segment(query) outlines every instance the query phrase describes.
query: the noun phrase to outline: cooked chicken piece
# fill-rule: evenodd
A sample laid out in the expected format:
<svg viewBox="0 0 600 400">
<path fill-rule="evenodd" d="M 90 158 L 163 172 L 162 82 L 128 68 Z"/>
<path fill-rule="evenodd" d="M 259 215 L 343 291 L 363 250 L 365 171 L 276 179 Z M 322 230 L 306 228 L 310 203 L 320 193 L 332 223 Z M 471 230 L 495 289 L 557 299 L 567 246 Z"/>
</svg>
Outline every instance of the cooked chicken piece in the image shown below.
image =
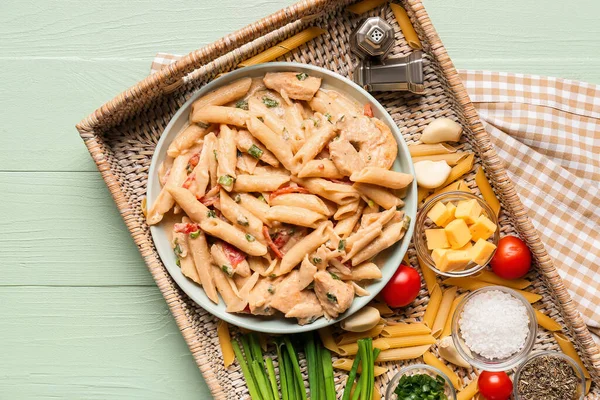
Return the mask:
<svg viewBox="0 0 600 400">
<path fill-rule="evenodd" d="M 300 291 L 304 289 L 313 282 L 315 273 L 317 272 L 317 267 L 309 259 L 308 253 L 302 262 L 298 272 L 299 272 L 298 283 L 298 287 Z"/>
<path fill-rule="evenodd" d="M 279 92 L 282 97 L 290 104 L 289 99 L 293 99 L 307 101 L 311 100 L 321 85 L 321 79 L 319 78 L 311 77 L 304 74 L 292 72 L 282 72 L 278 73 L 267 73 L 263 79 L 264 84 L 269 88 Z"/>
<path fill-rule="evenodd" d="M 301 325 L 310 324 L 323 315 L 323 309 L 319 301 L 313 291 L 305 290 L 300 292 L 301 302 L 297 304 L 285 314 L 286 318 L 294 317 L 298 319 L 298 324 Z"/>
<path fill-rule="evenodd" d="M 285 276 L 279 285 L 270 288 L 273 293 L 270 305 L 274 308 L 284 313 L 288 312 L 296 306 L 302 303 L 305 297 L 302 292 L 313 280 L 314 274 L 316 271 L 316 267 L 308 262 L 306 257 L 299 270 L 294 270 Z"/>
<path fill-rule="evenodd" d="M 365 166 L 364 162 L 361 158 L 358 152 L 349 141 L 338 139 L 339 140 L 334 140 L 329 143 L 329 149 L 330 157 L 338 170 L 345 176 L 350 176 L 353 172 L 362 170 Z"/>
<path fill-rule="evenodd" d="M 258 282 L 250 292 L 248 298 L 248 303 L 251 313 L 255 315 L 273 315 L 275 311 L 271 304 L 273 298 L 274 288 L 281 279 L 274 279 L 276 280 L 262 278 L 258 280 Z"/>
<path fill-rule="evenodd" d="M 336 318 L 342 313 L 348 309 L 352 303 L 354 296 L 354 290 L 353 286 L 340 280 L 336 279 L 327 271 L 320 271 L 315 274 L 315 282 L 314 289 L 317 296 L 326 315 L 330 318 Z"/>
</svg>

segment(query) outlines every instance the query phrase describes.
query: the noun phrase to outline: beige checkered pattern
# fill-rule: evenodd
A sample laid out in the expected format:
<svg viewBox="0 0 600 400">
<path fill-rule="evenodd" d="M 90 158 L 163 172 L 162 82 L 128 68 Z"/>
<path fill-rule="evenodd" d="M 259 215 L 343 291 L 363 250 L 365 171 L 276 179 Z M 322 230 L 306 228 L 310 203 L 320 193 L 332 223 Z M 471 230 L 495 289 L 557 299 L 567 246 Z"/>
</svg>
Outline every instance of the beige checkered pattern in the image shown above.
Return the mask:
<svg viewBox="0 0 600 400">
<path fill-rule="evenodd" d="M 544 242 L 546 248 L 556 265 L 572 297 L 579 305 L 579 309 L 591 329 L 600 334 L 600 86 L 563 79 L 516 74 L 462 70 L 460 75 L 488 132 L 493 138 L 498 154 L 504 161 L 506 169 Z M 152 64 L 152 73 L 177 60 L 179 56 L 159 53 Z"/>
</svg>

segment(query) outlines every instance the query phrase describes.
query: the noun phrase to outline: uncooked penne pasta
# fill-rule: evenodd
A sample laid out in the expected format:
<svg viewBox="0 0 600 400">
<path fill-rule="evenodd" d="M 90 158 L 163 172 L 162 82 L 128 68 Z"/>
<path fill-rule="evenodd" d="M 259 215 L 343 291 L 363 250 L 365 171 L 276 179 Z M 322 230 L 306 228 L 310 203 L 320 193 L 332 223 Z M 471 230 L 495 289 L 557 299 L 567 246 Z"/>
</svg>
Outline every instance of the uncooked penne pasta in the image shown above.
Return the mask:
<svg viewBox="0 0 600 400">
<path fill-rule="evenodd" d="M 340 345 L 338 347 L 340 355 L 345 357 L 348 356 L 352 356 L 358 353 L 358 343 L 348 343 L 350 344 Z M 382 350 L 386 350 L 390 348 L 386 342 L 377 342 L 378 338 L 377 340 L 373 341 L 373 347 Z"/>
<path fill-rule="evenodd" d="M 426 352 L 427 352 L 432 345 L 422 345 L 420 346 L 390 349 L 381 351 L 375 361 L 376 362 L 401 361 L 399 360 L 411 360 L 422 356 Z"/>
<path fill-rule="evenodd" d="M 457 307 L 460 302 L 469 292 L 465 292 L 455 297 L 450 308 L 450 310 L 446 319 L 444 327 L 439 337 L 443 338 L 451 334 L 452 320 Z"/>
<path fill-rule="evenodd" d="M 491 271 L 487 270 L 483 270 L 483 271 L 476 275 L 472 277 L 478 280 L 498 285 L 509 287 L 515 289 L 519 289 L 523 290 L 530 286 L 532 282 L 528 280 L 524 279 L 520 279 L 510 280 L 501 278 L 495 274 Z"/>
<path fill-rule="evenodd" d="M 251 86 L 252 80 L 251 78 L 243 78 L 221 87 L 209 93 L 195 101 L 194 102 L 191 107 L 190 116 L 190 122 L 195 121 L 194 115 L 195 111 L 210 105 L 215 106 L 222 106 L 237 100 L 245 95 L 249 90 Z"/>
<path fill-rule="evenodd" d="M 339 179 L 343 179 L 343 174 L 340 172 L 332 161 L 328 159 L 315 159 L 307 162 L 298 173 L 298 177 L 303 178 L 315 177 L 320 178 Z"/>
<path fill-rule="evenodd" d="M 394 314 L 394 311 L 386 305 L 388 304 L 377 302 L 373 302 L 369 303 L 370 306 L 376 308 L 382 316 L 390 316 Z"/>
<path fill-rule="evenodd" d="M 300 207 L 286 206 L 272 206 L 267 213 L 267 219 L 272 223 L 277 221 L 294 225 L 315 228 L 328 219 L 326 216 L 320 213 L 308 210 Z"/>
<path fill-rule="evenodd" d="M 296 171 L 295 165 L 292 160 L 293 156 L 290 146 L 283 138 L 270 129 L 256 117 L 251 117 L 248 121 L 248 129 L 252 135 L 264 145 L 268 150 L 274 154 L 277 159 L 281 162 L 288 171 Z"/>
<path fill-rule="evenodd" d="M 217 166 L 218 183 L 228 192 L 232 190 L 236 175 L 237 151 L 235 141 L 236 132 L 223 123 L 220 127 L 220 134 L 218 140 L 218 151 L 217 155 L 218 167 Z"/>
<path fill-rule="evenodd" d="M 456 153 L 456 149 L 450 145 L 446 143 L 439 143 L 437 144 L 421 144 L 408 146 L 409 151 L 413 160 L 417 157 L 428 156 L 432 155 L 447 154 Z"/>
<path fill-rule="evenodd" d="M 431 333 L 431 329 L 427 325 L 423 323 L 400 323 L 398 324 L 385 326 L 381 332 L 381 336 L 386 338 L 395 337 L 403 337 L 410 336 L 427 335 Z"/>
<path fill-rule="evenodd" d="M 485 175 L 483 168 L 479 167 L 476 173 L 475 179 L 476 183 L 479 188 L 481 192 L 482 196 L 486 202 L 494 212 L 497 217 L 500 211 L 501 205 Z"/>
<path fill-rule="evenodd" d="M 171 157 L 175 158 L 193 146 L 208 133 L 210 132 L 209 126 L 200 127 L 199 125 L 192 123 L 185 128 L 180 132 L 169 146 L 167 150 L 167 155 Z"/>
<path fill-rule="evenodd" d="M 368 338 L 368 337 L 375 338 L 381 333 L 384 328 L 384 324 L 379 324 L 367 331 L 363 332 L 347 332 L 339 336 L 339 340 L 337 342 L 338 345 L 343 345 L 352 343 L 356 343 L 359 339 Z"/>
<path fill-rule="evenodd" d="M 451 191 L 460 191 L 464 192 L 473 193 L 472 192 L 465 181 L 461 179 L 437 190 L 433 193 L 425 198 L 425 202 L 427 202 L 437 195 Z"/>
<path fill-rule="evenodd" d="M 393 348 L 397 348 L 410 347 L 424 345 L 430 345 L 435 344 L 436 340 L 432 335 L 426 334 L 427 335 L 404 336 L 379 338 L 373 341 L 373 348 L 379 348 L 383 350 Z"/>
<path fill-rule="evenodd" d="M 423 321 L 428 327 L 432 328 L 442 300 L 442 292 L 438 284 L 436 284 L 431 292 L 428 304 L 427 304 L 425 313 L 423 317 Z"/>
<path fill-rule="evenodd" d="M 318 196 L 310 194 L 296 193 L 289 193 L 287 194 L 280 194 L 270 199 L 270 204 L 273 206 L 284 206 L 299 207 L 328 216 L 332 215 L 329 208 Z"/>
<path fill-rule="evenodd" d="M 571 358 L 582 368 L 584 375 L 586 379 L 592 379 L 587 369 L 583 363 L 572 342 L 562 333 L 558 332 L 554 332 L 554 337 L 562 351 L 565 354 Z"/>
<path fill-rule="evenodd" d="M 274 191 L 284 184 L 290 181 L 290 177 L 285 175 L 238 175 L 233 187 L 236 192 L 251 192 Z"/>
<path fill-rule="evenodd" d="M 548 316 L 540 311 L 536 309 L 534 309 L 536 316 L 536 317 L 538 324 L 547 330 L 552 331 L 560 331 L 562 328 L 560 324 L 553 319 Z"/>
<path fill-rule="evenodd" d="M 442 298 L 439 308 L 432 326 L 432 335 L 436 338 L 440 336 L 444 328 L 446 321 L 449 316 L 450 311 L 453 302 L 456 296 L 457 288 L 453 286 L 443 291 Z"/>
<path fill-rule="evenodd" d="M 227 369 L 234 361 L 235 357 L 232 345 L 231 340 L 229 329 L 227 322 L 219 320 L 217 324 L 217 333 L 221 350 L 223 356 L 224 368 Z"/>
<path fill-rule="evenodd" d="M 333 368 L 346 371 L 350 371 L 352 367 L 353 363 L 352 359 L 343 358 L 339 358 L 333 362 Z M 387 368 L 379 366 L 374 366 L 374 376 L 376 377 L 382 375 L 387 372 Z M 362 369 L 360 365 L 359 366 L 357 371 L 360 375 Z"/>
<path fill-rule="evenodd" d="M 246 234 L 229 224 L 217 218 L 207 218 L 199 223 L 203 230 L 210 235 L 217 237 L 231 244 L 247 254 L 257 256 L 261 256 L 267 254 L 267 247 L 255 239 L 252 235 L 246 233 Z"/>
<path fill-rule="evenodd" d="M 338 353 L 338 347 L 333 338 L 332 332 L 330 327 L 325 327 L 318 330 L 318 333 L 322 343 L 325 348 L 335 353 Z"/>
<path fill-rule="evenodd" d="M 329 239 L 329 234 L 328 230 L 332 230 L 333 227 L 331 221 L 325 221 L 318 226 L 314 231 L 305 237 L 284 255 L 280 267 L 280 273 L 283 274 L 290 272 L 294 267 L 300 263 L 306 254 L 310 254 Z"/>
<path fill-rule="evenodd" d="M 406 187 L 414 181 L 412 175 L 394 171 L 378 167 L 366 167 L 361 170 L 354 172 L 350 175 L 350 181 L 375 185 L 376 185 L 393 189 L 401 189 Z"/>
<path fill-rule="evenodd" d="M 464 160 L 471 153 L 463 152 L 459 152 L 457 153 L 432 155 L 416 157 L 412 157 L 412 162 L 415 163 L 422 161 L 435 161 L 433 162 L 441 161 L 445 161 L 449 166 L 453 166 L 457 165 L 460 161 Z"/>
<path fill-rule="evenodd" d="M 449 176 L 442 186 L 446 186 L 460 178 L 469 172 L 470 172 L 473 167 L 474 159 L 474 155 L 475 154 L 471 153 L 464 159 L 452 168 Z"/>
<path fill-rule="evenodd" d="M 237 148 L 241 151 L 249 154 L 253 157 L 270 165 L 274 167 L 279 167 L 279 162 L 275 156 L 268 150 L 246 130 L 239 130 L 236 137 L 236 142 Z"/>
<path fill-rule="evenodd" d="M 472 291 L 484 287 L 491 286 L 495 286 L 495 284 L 482 281 L 468 277 L 461 278 L 448 278 L 442 281 L 444 284 L 450 286 L 454 285 L 466 290 Z M 513 289 L 527 299 L 530 303 L 534 303 L 540 300 L 542 296 L 525 290 Z"/>
<path fill-rule="evenodd" d="M 220 210 L 227 219 L 242 230 L 254 236 L 257 240 L 262 241 L 262 232 L 263 224 L 261 220 L 245 208 L 236 202 L 222 189 L 220 192 Z"/>
<path fill-rule="evenodd" d="M 193 259 L 203 288 L 208 298 L 216 304 L 219 302 L 214 282 L 212 276 L 212 272 L 211 268 L 212 260 L 208 247 L 204 233 L 200 230 L 197 233 L 188 237 L 188 242 Z"/>
<path fill-rule="evenodd" d="M 469 400 L 473 399 L 478 392 L 478 377 L 477 377 L 473 380 L 465 387 L 457 393 L 457 400 Z"/>
<path fill-rule="evenodd" d="M 388 0 L 365 0 L 358 2 L 346 7 L 347 10 L 355 14 L 359 15 L 364 13 L 374 8 L 385 4 Z"/>
<path fill-rule="evenodd" d="M 434 287 L 437 285 L 437 277 L 436 273 L 423 262 L 419 256 L 418 261 L 420 267 L 421 273 L 423 276 L 429 295 L 431 295 Z"/>
<path fill-rule="evenodd" d="M 359 193 L 352 186 L 344 184 L 336 183 L 320 178 L 297 178 L 292 176 L 291 180 L 295 183 L 308 189 L 312 193 L 320 196 L 337 204 L 341 205 L 356 201 L 359 197 Z"/>
<path fill-rule="evenodd" d="M 402 200 L 397 197 L 387 190 L 378 186 L 369 184 L 361 183 L 355 183 L 352 187 L 366 197 L 382 207 L 388 209 L 394 207 L 402 207 L 404 204 Z"/>
<path fill-rule="evenodd" d="M 233 125 L 241 127 L 245 127 L 251 115 L 249 112 L 241 109 L 231 107 L 217 106 L 207 106 L 197 110 L 192 117 L 192 121 L 195 123 L 213 123 Z"/>
<path fill-rule="evenodd" d="M 422 48 L 420 41 L 416 32 L 405 10 L 401 5 L 392 3 L 391 2 L 390 6 L 395 17 L 406 40 L 410 47 L 414 49 L 418 50 Z"/>
<path fill-rule="evenodd" d="M 445 374 L 450 380 L 455 388 L 455 389 L 460 390 L 461 386 L 460 380 L 457 374 L 451 369 L 442 361 L 433 355 L 431 352 L 427 351 L 423 355 L 424 362 L 428 365 L 437 368 Z"/>
</svg>

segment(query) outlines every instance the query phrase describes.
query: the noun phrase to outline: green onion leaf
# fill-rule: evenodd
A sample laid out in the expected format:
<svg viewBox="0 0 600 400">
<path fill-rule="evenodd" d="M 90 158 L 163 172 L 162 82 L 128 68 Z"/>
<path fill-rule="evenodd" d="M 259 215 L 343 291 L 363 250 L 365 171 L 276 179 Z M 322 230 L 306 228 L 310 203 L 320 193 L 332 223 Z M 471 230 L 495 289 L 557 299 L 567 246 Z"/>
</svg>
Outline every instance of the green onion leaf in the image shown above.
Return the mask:
<svg viewBox="0 0 600 400">
<path fill-rule="evenodd" d="M 266 201 L 265 197 L 261 194 L 262 195 L 259 195 L 258 199 L 266 203 Z"/>
<path fill-rule="evenodd" d="M 210 208 L 207 213 L 207 217 L 210 218 L 216 218 L 216 212 L 214 210 L 210 210 Z"/>
<path fill-rule="evenodd" d="M 297 79 L 301 81 L 302 81 L 308 78 L 309 75 L 306 73 L 303 72 L 301 73 L 296 74 Z"/>
<path fill-rule="evenodd" d="M 200 230 L 194 232 L 192 232 L 189 234 L 190 238 L 194 239 L 198 238 L 200 234 Z"/>
<path fill-rule="evenodd" d="M 338 250 L 340 251 L 344 251 L 346 246 L 346 241 L 342 239 L 342 240 L 339 241 L 338 246 Z"/>
<path fill-rule="evenodd" d="M 340 280 L 339 275 L 338 277 L 335 273 L 329 272 L 331 276 L 334 280 Z"/>
<path fill-rule="evenodd" d="M 248 150 L 248 154 L 249 154 L 256 159 L 260 159 L 264 152 L 260 148 L 253 144 L 252 145 Z"/>
<path fill-rule="evenodd" d="M 236 102 L 235 107 L 244 110 L 249 110 L 248 101 L 241 99 Z"/>
<path fill-rule="evenodd" d="M 254 236 L 250 234 L 245 234 L 245 237 L 248 242 L 254 242 L 256 240 Z"/>
<path fill-rule="evenodd" d="M 279 106 L 279 102 L 266 96 L 263 96 L 262 101 L 268 108 L 273 108 Z"/>
<path fill-rule="evenodd" d="M 236 196 L 235 194 L 234 200 L 236 203 L 240 203 L 241 201 L 241 197 L 238 193 Z"/>
<path fill-rule="evenodd" d="M 200 128 L 205 129 L 209 128 L 211 124 L 207 123 L 201 121 L 196 123 Z"/>
<path fill-rule="evenodd" d="M 233 185 L 234 178 L 228 175 L 223 175 L 218 178 L 218 183 L 224 186 L 229 186 Z"/>
<path fill-rule="evenodd" d="M 320 264 L 322 261 L 322 259 L 318 257 L 314 257 L 312 260 L 313 264 Z"/>
<path fill-rule="evenodd" d="M 331 302 L 333 303 L 337 303 L 338 302 L 337 297 L 333 294 L 329 292 L 327 292 L 326 295 L 327 299 Z"/>
</svg>

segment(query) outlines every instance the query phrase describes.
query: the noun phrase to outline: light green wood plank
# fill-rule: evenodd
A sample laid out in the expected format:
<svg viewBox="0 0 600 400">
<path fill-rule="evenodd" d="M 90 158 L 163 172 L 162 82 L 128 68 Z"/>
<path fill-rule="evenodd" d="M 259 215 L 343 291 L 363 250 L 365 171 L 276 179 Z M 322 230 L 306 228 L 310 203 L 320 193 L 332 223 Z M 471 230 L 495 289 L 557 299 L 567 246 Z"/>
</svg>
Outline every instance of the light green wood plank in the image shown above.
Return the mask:
<svg viewBox="0 0 600 400">
<path fill-rule="evenodd" d="M 158 289 L 154 287 L 136 288 L 82 288 L 0 287 L 0 338 L 0 352 L 2 359 L 0 366 L 0 397 L 4 399 L 154 399 L 206 399 L 210 397 L 205 383 Z"/>
<path fill-rule="evenodd" d="M 155 285 L 129 234 L 103 181 L 98 173 L 0 173 L 0 192 L 4 195 L 0 207 L 0 263 L 3 267 L 0 286 L 21 285 L 71 285 L 80 286 L 123 285 Z"/>
</svg>

